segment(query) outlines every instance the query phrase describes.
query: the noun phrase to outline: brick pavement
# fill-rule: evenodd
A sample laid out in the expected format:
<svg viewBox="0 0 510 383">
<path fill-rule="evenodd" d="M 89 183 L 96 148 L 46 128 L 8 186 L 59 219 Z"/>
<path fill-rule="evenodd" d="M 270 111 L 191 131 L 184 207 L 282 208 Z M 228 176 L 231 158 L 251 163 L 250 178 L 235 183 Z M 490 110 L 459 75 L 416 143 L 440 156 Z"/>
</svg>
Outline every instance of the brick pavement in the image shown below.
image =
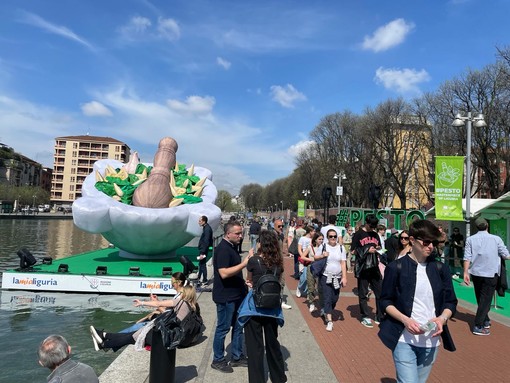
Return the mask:
<svg viewBox="0 0 510 383">
<path fill-rule="evenodd" d="M 348 274 L 348 287 L 342 292 L 334 314 L 334 332 L 327 332 L 322 319 L 316 313 L 312 316 L 308 311 L 304 298 L 298 298 L 293 294 L 293 309 L 299 309 L 339 382 L 356 383 L 373 383 L 377 382 L 386 383 L 397 382 L 390 350 L 383 346 L 377 335 L 377 325 L 372 329 L 366 328 L 359 323 L 358 300 L 351 291 L 357 285 L 353 274 Z M 433 383 L 442 383 L 453 379 L 467 383 L 490 382 L 510 382 L 510 376 L 506 361 L 510 352 L 510 330 L 509 321 L 503 319 L 500 323 L 496 322 L 497 315 L 493 315 L 491 335 L 485 337 L 472 335 L 470 330 L 474 317 L 473 311 L 459 304 L 457 315 L 448 323 L 458 351 L 451 353 L 441 348 L 428 382 Z M 290 277 L 293 270 L 293 259 L 285 257 L 285 274 L 287 286 L 294 294 L 297 286 L 297 281 Z M 372 298 L 368 305 L 373 308 L 375 302 Z"/>
</svg>

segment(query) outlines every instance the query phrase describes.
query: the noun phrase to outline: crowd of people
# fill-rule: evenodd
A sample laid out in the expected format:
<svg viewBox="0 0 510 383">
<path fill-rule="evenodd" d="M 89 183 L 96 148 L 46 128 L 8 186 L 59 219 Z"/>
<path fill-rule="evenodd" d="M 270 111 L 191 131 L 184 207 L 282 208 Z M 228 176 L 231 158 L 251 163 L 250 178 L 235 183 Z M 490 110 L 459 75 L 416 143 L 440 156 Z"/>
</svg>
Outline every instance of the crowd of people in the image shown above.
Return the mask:
<svg viewBox="0 0 510 383">
<path fill-rule="evenodd" d="M 450 239 L 440 227 L 427 220 L 414 220 L 406 230 L 388 230 L 374 215 L 369 214 L 362 225 L 341 227 L 336 226 L 336 216 L 329 217 L 328 224 L 323 226 L 318 222 L 289 221 L 287 228 L 282 219 L 274 219 L 265 229 L 256 218 L 247 229 L 233 218 L 224 225 L 224 236 L 214 250 L 212 299 L 216 306 L 216 325 L 214 330 L 212 368 L 229 374 L 239 367 L 247 367 L 249 383 L 265 383 L 264 364 L 268 366 L 270 380 L 274 383 L 287 381 L 284 360 L 278 338 L 278 327 L 284 325 L 283 309 L 291 309 L 283 300 L 284 272 L 299 280 L 296 297 L 305 299 L 311 314 L 317 311 L 328 332 L 334 331 L 334 312 L 342 289 L 352 285 L 358 297 L 360 324 L 368 328 L 379 325 L 379 338 L 391 350 L 398 382 L 425 382 L 429 376 L 441 343 L 448 352 L 456 349 L 448 328 L 448 320 L 455 314 L 457 303 L 450 268 L 444 254 L 451 250 L 457 256 L 461 250 L 464 269 L 464 284 L 473 282 L 478 306 L 473 331 L 474 335 L 489 335 L 491 324 L 489 316 L 490 303 L 505 259 L 510 259 L 510 254 L 499 237 L 489 234 L 487 221 L 481 217 L 475 221 L 478 233 L 464 241 L 455 230 Z M 134 299 L 134 305 L 150 307 L 154 310 L 137 325 L 118 334 L 90 327 L 95 350 L 117 350 L 126 345 L 151 346 L 153 319 L 167 310 L 177 308 L 182 319 L 189 310 L 199 310 L 195 288 L 182 273 L 173 273 L 172 282 L 177 294 L 172 299 L 161 300 L 151 295 L 147 301 Z M 44 340 L 39 351 L 40 364 L 51 369 L 53 375 L 61 377 L 73 371 L 84 376 L 82 381 L 95 381 L 88 366 L 70 361 L 70 347 L 62 336 L 54 335 Z M 273 273 L 280 282 L 281 304 L 270 308 L 259 308 L 254 302 L 254 289 L 266 273 Z M 201 217 L 199 222 L 207 238 L 201 238 L 199 262 L 211 241 L 206 217 Z M 241 256 L 240 245 L 245 234 L 249 235 L 250 249 L 245 256 Z M 284 255 L 286 251 L 292 260 L 293 270 L 284 270 Z M 231 336 L 228 358 L 225 343 L 229 332 Z M 373 315 L 369 305 L 369 296 L 374 296 Z M 207 271 L 201 268 L 201 277 L 207 279 Z M 457 249 L 462 242 L 462 250 Z"/>
</svg>

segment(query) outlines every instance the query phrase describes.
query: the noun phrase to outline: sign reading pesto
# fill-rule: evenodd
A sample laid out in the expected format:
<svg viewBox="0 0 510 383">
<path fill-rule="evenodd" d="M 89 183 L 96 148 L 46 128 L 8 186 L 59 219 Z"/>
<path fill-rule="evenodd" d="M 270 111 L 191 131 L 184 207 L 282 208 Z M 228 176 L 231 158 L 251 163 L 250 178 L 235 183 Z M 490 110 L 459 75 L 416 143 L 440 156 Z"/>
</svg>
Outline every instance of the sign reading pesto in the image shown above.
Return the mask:
<svg viewBox="0 0 510 383">
<path fill-rule="evenodd" d="M 390 209 L 381 209 L 377 210 L 371 209 L 341 209 L 337 215 L 337 219 L 336 226 L 345 226 L 345 224 L 350 223 L 353 227 L 359 222 L 364 223 L 367 215 L 374 213 L 379 220 L 385 220 L 390 221 L 387 216 L 393 216 L 393 227 L 399 230 L 404 229 L 404 222 L 407 228 L 411 222 L 416 219 L 425 219 L 425 215 L 422 211 L 418 210 Z"/>
</svg>

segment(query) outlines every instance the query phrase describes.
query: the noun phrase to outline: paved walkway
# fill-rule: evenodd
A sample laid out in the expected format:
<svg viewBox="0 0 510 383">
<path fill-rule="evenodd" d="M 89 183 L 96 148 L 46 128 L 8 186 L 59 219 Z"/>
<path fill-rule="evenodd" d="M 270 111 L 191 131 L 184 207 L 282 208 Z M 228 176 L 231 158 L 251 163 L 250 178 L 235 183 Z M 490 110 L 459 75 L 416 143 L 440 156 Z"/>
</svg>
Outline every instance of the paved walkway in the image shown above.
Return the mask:
<svg viewBox="0 0 510 383">
<path fill-rule="evenodd" d="M 290 277 L 293 269 L 293 259 L 285 257 L 286 292 L 289 296 L 288 301 L 294 308 L 285 311 L 285 325 L 280 331 L 279 336 L 286 364 L 288 381 L 297 383 L 312 382 L 316 383 L 343 382 L 391 383 L 396 382 L 394 369 L 390 351 L 382 345 L 377 336 L 377 327 L 370 329 L 363 327 L 359 321 L 358 301 L 352 290 L 357 280 L 349 273 L 347 286 L 342 293 L 334 315 L 334 332 L 326 332 L 324 323 L 317 313 L 310 315 L 304 299 L 295 297 L 296 281 Z M 501 383 L 510 381 L 506 360 L 510 354 L 510 318 L 492 314 L 493 324 L 490 337 L 472 336 L 470 329 L 474 318 L 473 307 L 462 301 L 456 317 L 448 323 L 458 350 L 453 353 L 445 351 L 442 347 L 429 379 L 429 383 L 442 383 L 453 379 L 468 383 L 496 382 Z M 233 374 L 226 374 L 213 370 L 210 366 L 212 358 L 212 340 L 215 324 L 215 308 L 210 292 L 202 292 L 198 298 L 207 327 L 204 340 L 198 345 L 191 348 L 177 351 L 176 382 L 212 383 L 229 381 L 248 382 L 246 368 L 236 368 Z M 149 352 L 136 352 L 129 346 L 101 377 L 101 382 L 143 383 L 149 381 Z M 374 307 L 374 301 L 370 299 L 369 305 Z"/>
</svg>

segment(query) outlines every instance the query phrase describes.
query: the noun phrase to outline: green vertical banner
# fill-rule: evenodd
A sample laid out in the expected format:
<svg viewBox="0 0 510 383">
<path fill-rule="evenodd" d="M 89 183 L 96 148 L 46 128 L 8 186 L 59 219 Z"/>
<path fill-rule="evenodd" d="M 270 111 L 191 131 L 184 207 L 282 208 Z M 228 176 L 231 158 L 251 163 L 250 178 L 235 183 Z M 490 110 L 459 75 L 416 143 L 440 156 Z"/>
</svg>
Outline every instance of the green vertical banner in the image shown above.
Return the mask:
<svg viewBox="0 0 510 383">
<path fill-rule="evenodd" d="M 305 200 L 298 200 L 297 202 L 298 206 L 297 211 L 297 216 L 300 217 L 305 217 Z"/>
<path fill-rule="evenodd" d="M 435 156 L 435 209 L 436 219 L 443 220 L 460 221 L 464 220 L 462 205 L 463 176 L 464 156 Z"/>
</svg>

